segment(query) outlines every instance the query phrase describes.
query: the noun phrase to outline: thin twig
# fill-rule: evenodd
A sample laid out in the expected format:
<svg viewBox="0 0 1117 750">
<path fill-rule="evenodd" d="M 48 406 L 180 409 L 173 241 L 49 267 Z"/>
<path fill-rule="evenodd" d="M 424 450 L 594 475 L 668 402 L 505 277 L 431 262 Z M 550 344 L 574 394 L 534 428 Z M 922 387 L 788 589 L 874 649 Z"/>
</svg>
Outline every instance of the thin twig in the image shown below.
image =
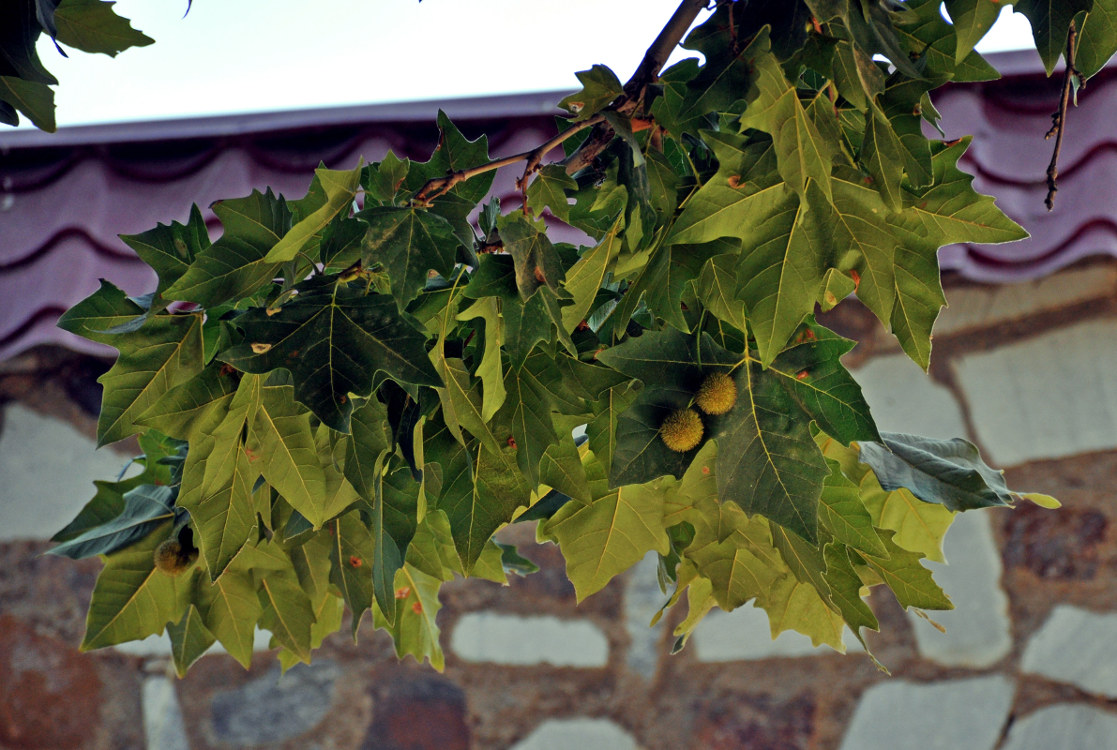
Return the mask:
<svg viewBox="0 0 1117 750">
<path fill-rule="evenodd" d="M 454 172 L 442 177 L 432 179 L 425 183 L 415 196 L 415 201 L 428 202 L 443 195 L 458 184 L 486 172 L 526 160 L 528 164 L 524 177 L 525 178 L 538 169 L 542 160 L 547 153 L 577 133 L 604 120 L 603 115 L 596 115 L 588 120 L 578 123 L 535 148 L 525 152 L 491 161 L 479 166 Z"/>
<path fill-rule="evenodd" d="M 622 114 L 630 114 L 643 101 L 644 93 L 648 85 L 656 80 L 664 64 L 697 18 L 698 14 L 708 6 L 706 0 L 682 0 L 675 12 L 648 49 L 641 63 L 624 87 L 624 93 L 610 108 Z M 602 123 L 594 129 L 580 148 L 565 161 L 566 172 L 571 175 L 590 165 L 612 140 L 613 130 L 608 124 Z"/>
<path fill-rule="evenodd" d="M 517 182 L 518 189 L 524 190 L 529 177 L 538 170 L 546 154 L 569 138 L 589 127 L 595 128 L 575 153 L 562 162 L 568 174 L 574 174 L 590 164 L 613 139 L 613 128 L 606 123 L 603 113 L 576 124 L 534 149 L 429 180 L 413 197 L 417 203 L 427 203 L 445 194 L 458 184 L 478 175 L 522 161 L 528 161 L 523 175 Z M 670 55 L 678 45 L 701 11 L 707 7 L 707 0 L 682 0 L 675 12 L 648 49 L 638 68 L 624 87 L 624 92 L 608 109 L 624 114 L 630 114 L 642 103 L 646 87 L 655 80 Z"/>
<path fill-rule="evenodd" d="M 1052 126 L 1045 135 L 1045 140 L 1055 136 L 1055 145 L 1046 173 L 1048 191 L 1044 202 L 1049 212 L 1053 210 L 1055 193 L 1057 193 L 1058 162 L 1065 128 L 1066 118 L 1073 82 L 1077 78 L 1082 79 L 1075 66 L 1075 51 L 1077 32 L 1073 20 L 1069 27 L 1065 60 L 1065 69 L 1058 110 L 1052 114 Z"/>
</svg>

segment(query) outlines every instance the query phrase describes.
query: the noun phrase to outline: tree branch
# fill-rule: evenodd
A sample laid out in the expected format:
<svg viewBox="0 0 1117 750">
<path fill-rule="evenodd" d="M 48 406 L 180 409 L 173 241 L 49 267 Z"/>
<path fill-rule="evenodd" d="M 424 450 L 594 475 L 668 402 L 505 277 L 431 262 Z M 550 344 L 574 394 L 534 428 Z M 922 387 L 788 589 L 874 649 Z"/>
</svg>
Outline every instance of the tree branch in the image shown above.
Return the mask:
<svg viewBox="0 0 1117 750">
<path fill-rule="evenodd" d="M 589 126 L 595 129 L 573 155 L 562 162 L 568 174 L 573 174 L 590 164 L 611 143 L 614 133 L 612 128 L 601 113 L 576 124 L 534 149 L 430 180 L 413 196 L 416 202 L 425 203 L 444 195 L 456 185 L 478 175 L 521 161 L 528 161 L 524 173 L 517 184 L 523 190 L 529 176 L 539 169 L 542 160 L 549 151 Z M 642 102 L 647 86 L 655 80 L 668 58 L 702 10 L 707 7 L 707 0 L 683 0 L 647 50 L 639 66 L 624 87 L 624 92 L 608 109 L 630 115 Z"/>
<path fill-rule="evenodd" d="M 478 175 L 525 160 L 528 162 L 522 181 L 539 168 L 541 161 L 548 152 L 579 132 L 604 120 L 603 115 L 597 115 L 573 126 L 531 150 L 492 161 L 469 169 L 453 172 L 445 176 L 428 180 L 413 198 L 420 202 L 428 202 L 443 195 L 458 184 Z"/>
<path fill-rule="evenodd" d="M 670 55 L 678 45 L 701 11 L 707 7 L 707 0 L 683 0 L 647 50 L 643 59 L 637 69 L 624 87 L 624 94 L 610 107 L 624 115 L 634 110 L 642 100 L 647 86 L 655 80 Z M 580 148 L 565 161 L 566 172 L 571 175 L 590 165 L 612 140 L 613 130 L 608 124 L 602 123 L 595 128 Z"/>
<path fill-rule="evenodd" d="M 1073 84 L 1076 78 L 1081 82 L 1082 78 L 1075 66 L 1075 50 L 1077 35 L 1075 24 L 1071 21 L 1068 32 L 1067 45 L 1065 53 L 1065 68 L 1058 110 L 1052 114 L 1052 126 L 1045 135 L 1045 140 L 1055 136 L 1055 143 L 1051 159 L 1046 171 L 1048 191 L 1044 201 L 1048 211 L 1053 210 L 1055 193 L 1057 193 L 1058 161 L 1060 154 L 1070 96 Z"/>
</svg>

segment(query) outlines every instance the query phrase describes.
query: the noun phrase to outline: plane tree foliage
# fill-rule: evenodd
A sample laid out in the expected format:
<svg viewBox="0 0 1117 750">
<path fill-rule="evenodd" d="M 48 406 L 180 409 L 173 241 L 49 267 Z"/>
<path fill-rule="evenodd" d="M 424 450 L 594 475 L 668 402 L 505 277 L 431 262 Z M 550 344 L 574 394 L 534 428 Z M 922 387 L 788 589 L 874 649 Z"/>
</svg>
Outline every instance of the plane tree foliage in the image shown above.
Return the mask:
<svg viewBox="0 0 1117 750">
<path fill-rule="evenodd" d="M 658 555 L 664 614 L 676 608 L 676 649 L 710 609 L 755 606 L 767 611 L 773 635 L 793 629 L 842 652 L 844 635 L 879 628 L 866 597 L 874 586 L 889 589 L 902 607 L 933 611 L 953 606 L 922 561 L 941 560 L 941 538 L 958 512 L 1029 500 L 1053 507 L 1053 498 L 1011 491 L 968 442 L 880 432 L 842 357 L 856 344 L 821 325 L 817 316 L 855 296 L 921 368 L 929 367 L 932 327 L 944 302 L 936 251 L 946 243 L 1006 243 L 1026 236 L 957 166 L 970 141 L 936 138 L 935 88 L 997 78 L 997 71 L 973 49 L 1006 4 L 1029 17 L 1046 70 L 1069 54 L 1073 83 L 1096 73 L 1117 47 L 1116 0 L 954 0 L 944 3 L 919 0 L 682 1 L 627 83 L 600 64 L 577 74 L 583 88 L 564 99 L 553 138 L 524 154 L 493 160 L 484 137 L 470 140 L 443 114 L 438 145 L 426 162 L 389 154 L 340 169 L 316 169 L 305 195 L 285 196 L 263 189 L 213 205 L 222 230 L 212 239 L 200 214 L 122 238 L 158 275 L 156 289 L 123 291 L 108 281 L 61 317 L 60 327 L 120 351 L 104 377 L 99 444 L 139 437 L 138 472 L 96 485 L 96 496 L 55 538 L 54 554 L 105 560 L 92 596 L 83 648 L 93 649 L 168 631 L 180 672 L 215 642 L 247 666 L 256 629 L 268 630 L 283 665 L 308 660 L 327 634 L 368 621 L 392 635 L 398 652 L 440 667 L 439 586 L 461 575 L 503 582 L 535 567 L 497 534 L 509 524 L 534 523 L 538 542 L 558 544 L 580 601 L 651 553 Z M 10 121 L 17 110 L 49 129 L 49 77 L 33 50 L 41 32 L 78 48 L 111 53 L 148 40 L 96 0 L 30 0 L 5 5 L 0 114 Z M 498 168 L 518 170 L 521 199 L 503 204 L 488 194 Z M 560 222 L 583 233 L 580 244 L 553 240 L 547 230 Z M 667 56 L 679 45 L 697 54 L 665 68 Z"/>
</svg>

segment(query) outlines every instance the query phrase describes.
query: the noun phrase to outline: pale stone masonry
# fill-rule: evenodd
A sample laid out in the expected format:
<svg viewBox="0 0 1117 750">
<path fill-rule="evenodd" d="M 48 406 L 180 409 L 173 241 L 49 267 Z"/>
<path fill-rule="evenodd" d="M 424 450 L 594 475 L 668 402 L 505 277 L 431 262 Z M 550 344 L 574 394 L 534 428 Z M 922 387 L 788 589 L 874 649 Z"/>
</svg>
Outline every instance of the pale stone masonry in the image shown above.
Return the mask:
<svg viewBox="0 0 1117 750">
<path fill-rule="evenodd" d="M 1117 321 L 1109 318 L 1087 321 L 983 352 L 977 352 L 961 357 L 952 364 L 988 462 L 1007 468 L 1027 461 L 1049 459 L 1117 448 Z"/>
<path fill-rule="evenodd" d="M 1021 669 L 1059 682 L 1068 683 L 1090 693 L 1113 700 L 1117 698 L 1117 612 L 1094 612 L 1070 605 L 1063 604 L 1055 607 L 1041 629 L 1033 635 L 1023 654 Z"/>
<path fill-rule="evenodd" d="M 886 591 L 872 595 L 883 632 L 866 634 L 869 646 L 894 676 L 879 673 L 847 632 L 845 657 L 792 631 L 772 640 L 766 614 L 749 603 L 732 613 L 711 612 L 679 655 L 667 654 L 681 613 L 668 613 L 654 630 L 646 625 L 667 598 L 655 581 L 656 556 L 647 556 L 627 577 L 577 605 L 554 546 L 516 542 L 544 570 L 501 587 L 482 581 L 454 581 L 445 586 L 438 621 L 446 654 L 446 673 L 397 659 L 388 639 L 363 623 L 355 646 L 346 627 L 326 641 L 311 667 L 297 666 L 282 677 L 261 630 L 251 670 L 245 671 L 215 646 L 182 681 L 166 675 L 167 636 L 87 654 L 78 654 L 86 604 L 100 563 L 44 557 L 48 538 L 91 497 L 94 479 L 113 479 L 128 457 L 103 449 L 40 401 L 5 400 L 0 445 L 0 725 L 0 746 L 224 750 L 229 747 L 328 748 L 335 750 L 605 750 L 747 748 L 751 750 L 1049 750 L 1117 750 L 1117 500 L 1117 379 L 1117 301 L 1101 297 L 1117 276 L 1117 263 L 1107 263 L 1027 286 L 1036 299 L 1015 301 L 1002 287 L 946 289 L 955 306 L 938 329 L 931 377 L 875 337 L 848 358 L 882 429 L 975 440 L 992 466 L 1007 466 L 1010 486 L 1061 496 L 1066 507 L 1055 512 L 1024 507 L 961 514 L 943 542 L 948 566 L 926 562 L 957 608 L 928 614 L 947 628 L 945 635 L 899 607 Z M 26 668 L 27 653 L 53 668 L 61 693 Z M 59 713 L 36 698 L 44 691 L 69 697 L 76 708 Z M 1034 332 L 1027 326 L 1049 314 L 1055 317 Z M 88 733 L 85 746 L 66 739 Z"/>
<path fill-rule="evenodd" d="M 1013 725 L 1001 750 L 1053 750 L 1065 748 L 1069 750 L 1112 750 L 1117 747 L 1117 714 L 1093 707 L 1073 704 L 1058 704 L 1041 709 L 1018 719 Z"/>
<path fill-rule="evenodd" d="M 608 642 L 603 632 L 590 622 L 580 619 L 565 620 L 550 616 L 523 616 L 483 612 L 469 613 L 458 621 L 451 635 L 451 647 L 458 656 L 469 661 L 513 665 L 549 664 L 554 666 L 601 667 L 608 662 Z"/>
<path fill-rule="evenodd" d="M 522 741 L 513 746 L 512 750 L 642 750 L 630 734 L 611 720 L 599 718 L 548 719 Z"/>
<path fill-rule="evenodd" d="M 923 684 L 897 679 L 876 685 L 864 693 L 850 724 L 840 750 L 993 750 L 1012 705 L 1014 686 L 1011 680 L 999 675 Z"/>
</svg>

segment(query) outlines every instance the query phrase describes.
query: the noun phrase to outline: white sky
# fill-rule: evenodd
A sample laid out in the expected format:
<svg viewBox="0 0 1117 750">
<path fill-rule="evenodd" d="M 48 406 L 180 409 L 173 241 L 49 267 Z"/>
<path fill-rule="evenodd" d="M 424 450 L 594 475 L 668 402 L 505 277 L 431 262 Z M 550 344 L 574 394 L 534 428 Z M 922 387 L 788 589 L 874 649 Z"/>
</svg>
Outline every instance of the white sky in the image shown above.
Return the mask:
<svg viewBox="0 0 1117 750">
<path fill-rule="evenodd" d="M 147 47 L 129 49 L 115 59 L 68 50 L 70 58 L 62 58 L 46 37 L 38 48 L 42 60 L 61 82 L 56 91 L 58 126 L 263 111 L 578 88 L 574 72 L 598 63 L 610 66 L 623 81 L 633 72 L 647 46 L 678 5 L 678 0 L 380 0 L 333 0 L 313 3 L 306 0 L 197 0 L 185 19 L 186 0 L 118 0 L 118 11 L 157 42 Z M 1028 22 L 1006 10 L 979 50 L 1019 49 L 1029 44 Z"/>
</svg>

